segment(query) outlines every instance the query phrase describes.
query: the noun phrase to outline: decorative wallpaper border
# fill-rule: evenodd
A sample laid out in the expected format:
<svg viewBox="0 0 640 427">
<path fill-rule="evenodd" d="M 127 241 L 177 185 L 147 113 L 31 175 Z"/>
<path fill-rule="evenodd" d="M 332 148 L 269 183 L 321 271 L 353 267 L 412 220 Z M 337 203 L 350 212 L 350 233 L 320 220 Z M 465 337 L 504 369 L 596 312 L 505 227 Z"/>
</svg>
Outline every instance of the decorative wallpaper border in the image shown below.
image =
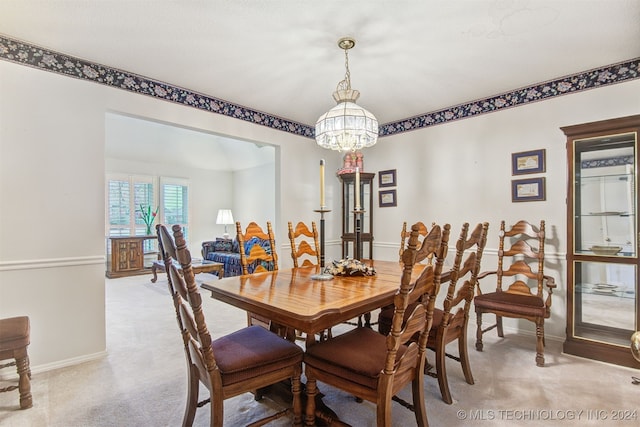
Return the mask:
<svg viewBox="0 0 640 427">
<path fill-rule="evenodd" d="M 380 129 L 380 136 L 386 136 L 475 116 L 518 106 L 555 97 L 583 91 L 640 78 L 640 57 L 628 61 L 591 70 L 508 92 L 484 99 L 462 104 L 422 115 L 382 125 Z"/>
<path fill-rule="evenodd" d="M 89 81 L 164 100 L 246 121 L 310 138 L 314 138 L 315 129 L 313 127 L 251 109 L 166 83 L 128 72 L 45 49 L 0 35 L 0 59 L 60 74 L 71 77 Z"/>
<path fill-rule="evenodd" d="M 313 126 L 306 125 L 258 111 L 163 82 L 158 81 L 125 71 L 73 57 L 0 35 L 0 59 L 32 67 L 137 93 L 265 126 L 278 130 L 314 139 L 315 130 Z M 640 57 L 631 60 L 591 70 L 482 99 L 413 117 L 380 125 L 380 137 L 392 135 L 497 111 L 551 98 L 640 78 Z"/>
<path fill-rule="evenodd" d="M 589 160 L 585 160 L 581 162 L 581 168 L 583 169 L 604 167 L 626 165 L 634 165 L 634 156 L 629 155 L 627 156 L 622 156 L 607 158 L 595 159 Z"/>
</svg>

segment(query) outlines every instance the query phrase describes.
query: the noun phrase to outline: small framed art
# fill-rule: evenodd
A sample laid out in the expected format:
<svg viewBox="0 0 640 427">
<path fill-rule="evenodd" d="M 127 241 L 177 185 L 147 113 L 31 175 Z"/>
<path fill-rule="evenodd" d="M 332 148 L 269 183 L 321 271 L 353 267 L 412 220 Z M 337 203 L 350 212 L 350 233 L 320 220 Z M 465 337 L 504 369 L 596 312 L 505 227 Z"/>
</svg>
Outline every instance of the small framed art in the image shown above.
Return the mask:
<svg viewBox="0 0 640 427">
<path fill-rule="evenodd" d="M 395 170 L 390 170 L 380 171 L 379 174 L 379 187 L 385 187 L 396 186 L 396 170 L 394 169 Z"/>
<path fill-rule="evenodd" d="M 545 180 L 544 176 L 539 178 L 512 180 L 511 190 L 512 196 L 512 202 L 541 201 L 546 200 L 545 187 Z"/>
<path fill-rule="evenodd" d="M 396 189 L 392 190 L 387 190 L 379 191 L 379 207 L 392 207 L 397 206 Z"/>
<path fill-rule="evenodd" d="M 545 172 L 545 149 L 540 149 L 538 150 L 528 151 L 524 152 L 512 153 L 512 175 L 517 175 L 538 173 Z"/>
</svg>

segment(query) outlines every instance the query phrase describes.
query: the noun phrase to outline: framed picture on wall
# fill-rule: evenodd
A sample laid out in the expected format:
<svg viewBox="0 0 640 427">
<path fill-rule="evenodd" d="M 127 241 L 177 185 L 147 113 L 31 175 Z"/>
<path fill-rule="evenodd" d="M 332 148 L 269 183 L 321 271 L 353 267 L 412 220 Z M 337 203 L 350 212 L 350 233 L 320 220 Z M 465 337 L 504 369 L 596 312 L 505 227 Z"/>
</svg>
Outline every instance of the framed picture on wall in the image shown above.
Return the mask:
<svg viewBox="0 0 640 427">
<path fill-rule="evenodd" d="M 545 172 L 545 149 L 540 149 L 538 150 L 528 151 L 524 152 L 512 153 L 512 175 L 517 175 L 538 173 Z"/>
<path fill-rule="evenodd" d="M 395 170 L 390 170 L 380 171 L 378 177 L 379 175 L 379 187 L 385 187 L 396 186 L 396 170 L 394 169 Z"/>
<path fill-rule="evenodd" d="M 512 202 L 541 201 L 546 200 L 545 187 L 545 180 L 544 176 L 539 178 L 512 180 L 511 190 L 512 194 Z"/>
<path fill-rule="evenodd" d="M 393 190 L 387 190 L 379 191 L 379 207 L 390 207 L 397 206 L 396 191 L 395 189 Z"/>
</svg>

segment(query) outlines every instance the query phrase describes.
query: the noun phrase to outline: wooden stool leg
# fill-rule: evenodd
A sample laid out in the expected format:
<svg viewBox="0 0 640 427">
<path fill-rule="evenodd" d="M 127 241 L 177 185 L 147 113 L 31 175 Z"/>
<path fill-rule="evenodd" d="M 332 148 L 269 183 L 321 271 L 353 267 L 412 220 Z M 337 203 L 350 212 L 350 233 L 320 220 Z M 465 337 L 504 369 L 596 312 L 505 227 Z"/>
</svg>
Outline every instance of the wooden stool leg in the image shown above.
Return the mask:
<svg viewBox="0 0 640 427">
<path fill-rule="evenodd" d="M 32 397 L 30 383 L 30 371 L 29 360 L 26 348 L 16 351 L 16 360 L 17 370 L 19 377 L 19 382 L 18 386 L 20 397 L 20 409 L 32 408 Z"/>
</svg>

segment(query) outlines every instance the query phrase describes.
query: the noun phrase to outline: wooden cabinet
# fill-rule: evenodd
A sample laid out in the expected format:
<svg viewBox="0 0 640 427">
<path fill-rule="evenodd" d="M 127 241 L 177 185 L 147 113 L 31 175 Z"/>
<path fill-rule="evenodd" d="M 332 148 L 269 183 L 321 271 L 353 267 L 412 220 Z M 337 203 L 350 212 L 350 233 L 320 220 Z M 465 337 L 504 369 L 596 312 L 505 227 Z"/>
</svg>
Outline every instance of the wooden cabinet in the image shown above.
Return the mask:
<svg viewBox="0 0 640 427">
<path fill-rule="evenodd" d="M 342 258 L 353 258 L 355 253 L 356 233 L 355 234 L 356 224 L 354 212 L 355 208 L 355 173 L 345 173 L 338 175 L 342 183 Z M 372 186 L 375 173 L 370 173 L 362 172 L 360 175 L 360 185 L 361 207 L 364 211 L 361 215 L 361 248 L 360 253 L 362 259 L 373 259 L 373 191 Z"/>
<path fill-rule="evenodd" d="M 640 306 L 638 302 L 638 241 L 637 189 L 638 137 L 640 130 L 640 115 L 560 128 L 567 137 L 568 166 L 569 174 L 567 227 L 567 337 L 563 347 L 566 353 L 631 367 L 640 367 L 640 363 L 633 358 L 630 351 L 630 338 L 640 324 Z"/>
<path fill-rule="evenodd" d="M 154 235 L 146 235 L 144 236 L 109 237 L 111 253 L 110 260 L 107 264 L 106 276 L 110 278 L 114 278 L 133 275 L 150 273 L 150 266 L 145 266 L 145 241 L 158 238 Z"/>
</svg>

